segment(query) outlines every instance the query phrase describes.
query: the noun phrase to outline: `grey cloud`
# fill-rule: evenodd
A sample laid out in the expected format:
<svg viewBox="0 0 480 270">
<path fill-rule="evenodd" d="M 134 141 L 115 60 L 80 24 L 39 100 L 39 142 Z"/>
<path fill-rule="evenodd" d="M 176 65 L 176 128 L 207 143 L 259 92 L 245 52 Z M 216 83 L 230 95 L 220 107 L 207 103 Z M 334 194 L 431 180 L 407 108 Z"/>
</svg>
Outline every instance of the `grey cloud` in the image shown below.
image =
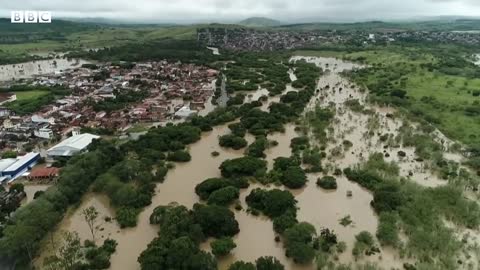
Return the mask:
<svg viewBox="0 0 480 270">
<path fill-rule="evenodd" d="M 67 16 L 80 17 L 105 17 L 109 18 L 142 21 L 172 22 L 177 21 L 187 22 L 206 21 L 234 21 L 253 16 L 266 16 L 283 21 L 324 21 L 328 20 L 343 21 L 349 21 L 379 19 L 403 19 L 421 16 L 454 15 L 480 16 L 480 0 L 289 0 L 152 0 L 4 0 L 0 0 L 0 15 L 7 16 L 11 10 L 51 10 L 54 16 L 63 17 Z"/>
</svg>

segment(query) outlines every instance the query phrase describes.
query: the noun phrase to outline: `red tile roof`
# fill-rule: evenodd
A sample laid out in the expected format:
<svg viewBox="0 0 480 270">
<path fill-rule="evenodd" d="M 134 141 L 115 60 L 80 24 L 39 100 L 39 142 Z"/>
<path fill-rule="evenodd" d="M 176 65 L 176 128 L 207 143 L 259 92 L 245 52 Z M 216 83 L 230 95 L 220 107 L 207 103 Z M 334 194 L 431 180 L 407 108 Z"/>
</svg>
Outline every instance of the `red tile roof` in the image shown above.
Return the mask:
<svg viewBox="0 0 480 270">
<path fill-rule="evenodd" d="M 29 176 L 29 178 L 44 178 L 57 176 L 59 172 L 59 169 L 54 167 L 49 167 L 51 168 L 34 168 L 31 172 Z"/>
</svg>

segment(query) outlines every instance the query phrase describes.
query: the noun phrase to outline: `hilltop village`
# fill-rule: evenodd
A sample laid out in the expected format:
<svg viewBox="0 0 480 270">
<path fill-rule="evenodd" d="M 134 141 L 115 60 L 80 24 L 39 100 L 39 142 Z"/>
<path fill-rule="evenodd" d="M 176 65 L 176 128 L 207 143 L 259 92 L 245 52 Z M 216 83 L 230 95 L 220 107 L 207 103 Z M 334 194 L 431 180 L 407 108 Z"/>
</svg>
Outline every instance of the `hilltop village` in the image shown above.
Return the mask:
<svg viewBox="0 0 480 270">
<path fill-rule="evenodd" d="M 234 28 L 209 27 L 197 29 L 197 40 L 202 43 L 211 46 L 237 51 L 269 51 L 295 49 L 314 47 L 321 45 L 351 45 L 386 44 L 396 42 L 420 42 L 449 43 L 471 45 L 480 45 L 480 35 L 470 32 L 432 31 L 402 31 L 390 29 L 385 29 L 381 31 L 370 32 L 366 31 L 344 31 L 328 30 L 322 31 L 318 30 L 314 31 L 290 31 L 286 30 L 276 31 L 265 31 L 253 29 L 241 28 Z"/>
</svg>

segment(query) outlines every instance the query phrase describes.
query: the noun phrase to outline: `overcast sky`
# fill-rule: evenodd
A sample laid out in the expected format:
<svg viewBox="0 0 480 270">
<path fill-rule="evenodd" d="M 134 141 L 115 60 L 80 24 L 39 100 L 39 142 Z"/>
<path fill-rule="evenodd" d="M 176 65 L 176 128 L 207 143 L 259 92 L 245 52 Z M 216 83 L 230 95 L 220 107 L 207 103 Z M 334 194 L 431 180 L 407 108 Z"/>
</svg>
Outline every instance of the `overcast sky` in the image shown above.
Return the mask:
<svg viewBox="0 0 480 270">
<path fill-rule="evenodd" d="M 465 16 L 480 16 L 480 0 L 289 0 L 151 0 L 0 0 L 0 16 L 9 18 L 11 10 L 45 10 L 52 11 L 53 19 L 60 17 L 99 17 L 112 19 L 151 22 L 231 22 L 254 16 L 261 16 L 273 18 L 285 22 L 328 21 L 357 21 L 378 19 L 387 20 L 409 19 L 421 16 L 456 15 Z"/>
</svg>

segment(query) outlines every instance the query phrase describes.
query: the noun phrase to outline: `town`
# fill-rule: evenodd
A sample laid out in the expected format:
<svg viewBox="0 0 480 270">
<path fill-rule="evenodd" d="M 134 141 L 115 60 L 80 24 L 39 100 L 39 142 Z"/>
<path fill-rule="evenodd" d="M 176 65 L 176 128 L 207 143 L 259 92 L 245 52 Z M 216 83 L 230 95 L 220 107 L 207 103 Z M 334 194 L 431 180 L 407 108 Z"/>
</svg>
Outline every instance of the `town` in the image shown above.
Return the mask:
<svg viewBox="0 0 480 270">
<path fill-rule="evenodd" d="M 0 165 L 0 183 L 12 185 L 14 180 L 19 179 L 40 180 L 44 183 L 54 180 L 62 163 L 57 161 L 66 159 L 86 149 L 89 144 L 100 135 L 112 135 L 116 134 L 126 136 L 131 133 L 146 131 L 149 127 L 163 125 L 168 122 L 180 122 L 200 112 L 205 114 L 213 109 L 212 100 L 218 71 L 206 67 L 176 62 L 154 61 L 141 63 L 92 63 L 80 65 L 69 69 L 36 75 L 32 78 L 13 82 L 3 82 L 5 86 L 0 94 L 0 146 L 3 150 Z M 48 89 L 61 94 L 43 101 L 41 97 L 28 102 L 36 102 L 40 100 L 39 110 L 28 108 L 29 104 L 23 104 L 18 97 L 25 93 L 24 89 L 28 92 L 37 91 L 29 89 Z M 49 61 L 51 65 L 55 65 L 54 61 Z"/>
<path fill-rule="evenodd" d="M 242 28 L 206 27 L 197 30 L 197 39 L 199 42 L 207 45 L 235 51 L 269 51 L 295 49 L 310 48 L 317 48 L 322 46 L 349 45 L 388 44 L 394 42 L 414 42 L 451 43 L 469 45 L 476 45 L 480 44 L 480 34 L 473 32 L 463 31 L 407 31 L 395 29 L 382 29 L 374 31 L 366 31 L 362 30 L 348 31 L 325 30 L 305 31 L 290 31 L 286 30 L 268 31 L 254 29 Z"/>
</svg>

